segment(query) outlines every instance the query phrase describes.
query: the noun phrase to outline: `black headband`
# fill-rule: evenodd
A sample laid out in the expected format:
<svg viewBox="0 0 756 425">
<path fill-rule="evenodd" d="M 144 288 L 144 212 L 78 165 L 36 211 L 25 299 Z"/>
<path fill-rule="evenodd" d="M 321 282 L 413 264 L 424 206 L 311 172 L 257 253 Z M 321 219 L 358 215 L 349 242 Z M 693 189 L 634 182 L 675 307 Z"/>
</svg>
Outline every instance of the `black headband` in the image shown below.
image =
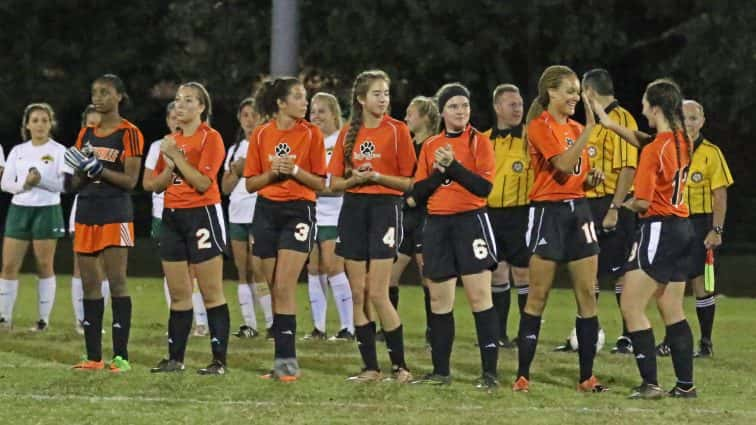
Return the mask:
<svg viewBox="0 0 756 425">
<path fill-rule="evenodd" d="M 463 96 L 469 100 L 470 94 L 468 90 L 464 87 L 460 85 L 453 85 L 446 88 L 438 97 L 438 104 L 439 112 L 443 112 L 444 107 L 447 102 L 453 97 L 458 96 Z"/>
</svg>

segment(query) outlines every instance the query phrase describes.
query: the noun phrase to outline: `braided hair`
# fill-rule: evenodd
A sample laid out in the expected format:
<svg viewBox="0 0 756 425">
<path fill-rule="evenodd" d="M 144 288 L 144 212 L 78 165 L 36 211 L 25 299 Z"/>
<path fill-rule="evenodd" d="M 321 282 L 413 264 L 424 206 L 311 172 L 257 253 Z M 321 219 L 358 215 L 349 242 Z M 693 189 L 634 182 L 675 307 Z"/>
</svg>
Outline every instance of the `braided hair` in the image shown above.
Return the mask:
<svg viewBox="0 0 756 425">
<path fill-rule="evenodd" d="M 382 80 L 390 85 L 390 79 L 384 71 L 378 70 L 368 70 L 361 73 L 356 77 L 353 85 L 351 99 L 351 114 L 346 135 L 344 141 L 344 160 L 345 170 L 344 177 L 350 177 L 352 168 L 352 153 L 358 132 L 363 123 L 363 109 L 362 105 L 359 101 L 360 98 L 364 99 L 372 83 L 377 80 Z"/>
</svg>

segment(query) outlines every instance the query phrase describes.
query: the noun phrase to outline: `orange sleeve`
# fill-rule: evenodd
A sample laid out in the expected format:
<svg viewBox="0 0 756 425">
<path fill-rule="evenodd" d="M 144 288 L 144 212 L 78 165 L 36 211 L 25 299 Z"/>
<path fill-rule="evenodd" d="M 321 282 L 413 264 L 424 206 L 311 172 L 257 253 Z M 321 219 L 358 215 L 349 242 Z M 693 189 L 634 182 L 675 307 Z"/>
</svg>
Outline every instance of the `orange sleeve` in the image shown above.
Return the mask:
<svg viewBox="0 0 756 425">
<path fill-rule="evenodd" d="M 342 177 L 344 174 L 344 142 L 346 131 L 342 130 L 339 135 L 333 150 L 332 156 L 329 162 L 328 167 L 328 174 L 338 177 Z"/>
<path fill-rule="evenodd" d="M 493 181 L 495 169 L 495 155 L 492 144 L 487 136 L 483 134 L 478 134 L 478 138 L 476 152 L 474 152 L 475 157 L 476 173 L 490 182 Z"/>
<path fill-rule="evenodd" d="M 410 133 L 407 126 L 401 126 L 398 131 L 397 150 L 399 175 L 403 177 L 408 177 L 412 176 L 417 160 L 417 158 Z"/>
<path fill-rule="evenodd" d="M 324 138 L 322 133 L 319 128 L 313 126 L 313 138 L 309 154 L 310 168 L 310 172 L 321 177 L 325 176 L 327 172 L 325 160 L 325 155 Z"/>
<path fill-rule="evenodd" d="M 562 148 L 559 141 L 547 125 L 538 119 L 537 119 L 528 124 L 527 133 L 528 140 L 535 150 L 539 152 L 547 161 L 563 152 Z"/>
<path fill-rule="evenodd" d="M 200 173 L 209 177 L 212 181 L 216 181 L 218 173 L 225 159 L 225 148 L 222 138 L 218 132 L 211 132 L 210 136 L 203 147 L 197 168 Z"/>
<path fill-rule="evenodd" d="M 637 171 L 634 180 L 634 184 L 635 198 L 651 202 L 655 191 L 659 166 L 658 159 L 658 152 L 654 149 L 650 149 L 648 145 L 641 153 Z"/>
<path fill-rule="evenodd" d="M 250 177 L 262 174 L 263 170 L 262 163 L 262 155 L 258 141 L 261 136 L 260 131 L 261 133 L 259 125 L 253 132 L 249 140 L 248 149 L 245 162 L 244 177 Z"/>
<path fill-rule="evenodd" d="M 414 179 L 415 182 L 420 181 L 426 179 L 429 175 L 427 161 L 427 153 L 428 143 L 424 143 L 421 148 L 420 155 L 417 162 L 417 168 L 415 172 Z"/>
<path fill-rule="evenodd" d="M 123 144 L 124 146 L 124 158 L 135 157 L 139 157 L 143 156 L 143 150 L 144 140 L 141 131 L 135 127 L 127 127 L 124 132 Z"/>
<path fill-rule="evenodd" d="M 79 132 L 75 143 L 75 147 L 79 149 L 81 149 L 83 145 L 83 137 L 87 130 L 87 127 L 82 127 Z"/>
</svg>

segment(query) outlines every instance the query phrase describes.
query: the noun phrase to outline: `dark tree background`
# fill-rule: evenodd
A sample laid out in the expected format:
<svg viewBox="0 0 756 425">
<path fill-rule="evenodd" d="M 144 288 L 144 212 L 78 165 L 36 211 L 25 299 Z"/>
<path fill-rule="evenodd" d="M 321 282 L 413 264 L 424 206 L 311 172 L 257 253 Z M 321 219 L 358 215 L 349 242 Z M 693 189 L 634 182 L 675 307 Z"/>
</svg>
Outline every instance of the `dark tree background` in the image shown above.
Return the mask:
<svg viewBox="0 0 756 425">
<path fill-rule="evenodd" d="M 756 236 L 756 190 L 750 182 L 754 176 L 756 123 L 750 113 L 756 105 L 756 25 L 756 0 L 731 1 L 723 0 L 570 0 L 376 0 L 369 2 L 301 0 L 300 56 L 301 74 L 311 93 L 319 89 L 335 92 L 347 106 L 351 81 L 359 71 L 374 67 L 385 69 L 392 77 L 392 110 L 400 119 L 409 100 L 417 94 L 431 95 L 446 81 L 461 81 L 473 91 L 473 123 L 486 129 L 492 121 L 490 93 L 497 83 L 512 82 L 522 87 L 528 105 L 535 94 L 538 76 L 549 64 L 566 64 L 580 73 L 594 67 L 606 67 L 614 76 L 618 99 L 645 125 L 639 106 L 644 85 L 655 78 L 671 76 L 680 83 L 687 97 L 698 99 L 706 108 L 705 134 L 723 149 L 737 182 L 730 192 L 727 247 L 745 249 Z M 206 84 L 213 97 L 214 123 L 230 145 L 236 138 L 235 107 L 267 73 L 269 62 L 271 3 L 263 0 L 185 1 L 5 0 L 0 3 L 0 138 L 6 153 L 20 140 L 19 129 L 22 107 L 31 102 L 48 101 L 58 113 L 57 141 L 71 145 L 78 130 L 80 113 L 88 103 L 90 82 L 102 73 L 115 72 L 126 81 L 133 102 L 122 114 L 141 127 L 148 143 L 165 134 L 163 109 L 180 81 L 198 80 Z M 135 193 L 139 223 L 149 219 L 149 196 L 139 190 Z"/>
</svg>

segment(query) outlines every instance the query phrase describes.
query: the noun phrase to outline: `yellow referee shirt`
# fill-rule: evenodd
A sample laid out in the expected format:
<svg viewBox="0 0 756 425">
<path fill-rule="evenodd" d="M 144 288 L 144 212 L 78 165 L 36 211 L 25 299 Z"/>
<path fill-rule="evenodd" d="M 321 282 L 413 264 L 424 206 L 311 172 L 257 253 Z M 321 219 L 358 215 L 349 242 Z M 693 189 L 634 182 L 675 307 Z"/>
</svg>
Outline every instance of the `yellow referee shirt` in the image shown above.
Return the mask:
<svg viewBox="0 0 756 425">
<path fill-rule="evenodd" d="M 721 187 L 729 187 L 734 181 L 726 161 L 719 148 L 708 140 L 704 139 L 702 134 L 694 143 L 694 150 L 688 175 L 685 198 L 691 214 L 712 214 L 712 191 Z"/>
<path fill-rule="evenodd" d="M 509 129 L 502 130 L 496 129 L 491 129 L 485 132 L 493 144 L 496 165 L 493 186 L 488 198 L 488 206 L 494 208 L 511 207 L 529 205 L 528 194 L 533 183 L 534 174 L 532 169 L 526 143 L 523 138 L 523 127 L 522 125 Z"/>
<path fill-rule="evenodd" d="M 586 147 L 589 155 L 591 168 L 603 171 L 606 179 L 596 187 L 586 191 L 586 198 L 597 198 L 615 194 L 620 171 L 623 167 L 637 168 L 638 152 L 637 148 L 627 142 L 614 132 L 600 125 L 596 125 L 593 129 Z M 605 108 L 606 112 L 613 121 L 621 126 L 634 131 L 638 129 L 637 123 L 631 114 L 614 101 Z"/>
</svg>

